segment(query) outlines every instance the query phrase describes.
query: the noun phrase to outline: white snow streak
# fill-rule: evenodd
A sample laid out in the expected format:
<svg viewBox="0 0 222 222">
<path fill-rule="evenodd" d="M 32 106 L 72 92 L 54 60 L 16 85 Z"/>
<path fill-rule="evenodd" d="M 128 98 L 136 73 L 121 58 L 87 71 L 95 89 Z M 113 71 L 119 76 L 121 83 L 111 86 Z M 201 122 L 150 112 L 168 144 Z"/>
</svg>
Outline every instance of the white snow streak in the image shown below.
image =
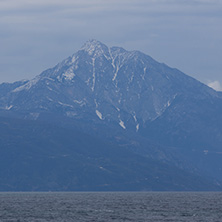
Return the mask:
<svg viewBox="0 0 222 222">
<path fill-rule="evenodd" d="M 120 119 L 119 125 L 124 129 L 126 129 L 126 128 L 123 121 Z"/>
<path fill-rule="evenodd" d="M 115 81 L 116 78 L 119 70 L 119 66 L 117 64 L 116 71 L 112 80 L 113 81 Z"/>
<path fill-rule="evenodd" d="M 78 55 L 77 57 L 73 56 L 71 62 L 74 63 L 75 63 L 78 58 Z"/>
<path fill-rule="evenodd" d="M 144 81 L 145 79 L 146 69 L 147 69 L 145 66 L 144 70 L 144 74 L 141 76 Z"/>
<path fill-rule="evenodd" d="M 119 113 L 120 109 L 117 107 L 115 107 Z"/>
<path fill-rule="evenodd" d="M 112 60 L 112 65 L 115 70 L 115 63 L 114 62 L 115 60 L 112 55 L 111 52 L 110 47 L 109 49 L 109 53 Z"/>
<path fill-rule="evenodd" d="M 51 87 L 47 86 L 47 87 L 50 91 L 54 91 L 53 90 Z"/>
<path fill-rule="evenodd" d="M 9 110 L 14 106 L 12 105 L 8 106 L 5 107 L 6 110 Z"/>
<path fill-rule="evenodd" d="M 96 112 L 96 113 L 99 118 L 99 119 L 103 120 L 102 115 L 97 109 Z"/>
<path fill-rule="evenodd" d="M 136 132 L 138 132 L 139 128 L 140 125 L 138 123 L 136 126 Z"/>
<path fill-rule="evenodd" d="M 81 107 L 86 104 L 84 101 L 80 100 L 81 101 L 75 100 L 73 100 L 73 102 L 79 104 Z"/>
<path fill-rule="evenodd" d="M 93 84 L 91 89 L 92 89 L 93 92 L 95 88 L 95 78 L 96 80 L 95 71 L 95 58 L 92 58 L 93 72 Z"/>
<path fill-rule="evenodd" d="M 96 99 L 94 99 L 94 102 L 96 106 L 96 108 L 98 108 L 98 104 Z"/>
<path fill-rule="evenodd" d="M 139 128 L 139 124 L 137 120 L 137 118 L 135 112 L 134 113 L 133 117 L 136 124 L 136 132 L 138 132 Z"/>
<path fill-rule="evenodd" d="M 70 107 L 74 107 L 72 105 L 63 103 L 59 101 L 58 102 L 60 105 Z"/>
<path fill-rule="evenodd" d="M 46 98 L 50 101 L 52 102 L 53 100 L 49 97 L 47 96 Z"/>
<path fill-rule="evenodd" d="M 81 104 L 83 103 L 82 99 L 81 101 L 75 100 L 72 100 L 76 103 Z"/>
</svg>

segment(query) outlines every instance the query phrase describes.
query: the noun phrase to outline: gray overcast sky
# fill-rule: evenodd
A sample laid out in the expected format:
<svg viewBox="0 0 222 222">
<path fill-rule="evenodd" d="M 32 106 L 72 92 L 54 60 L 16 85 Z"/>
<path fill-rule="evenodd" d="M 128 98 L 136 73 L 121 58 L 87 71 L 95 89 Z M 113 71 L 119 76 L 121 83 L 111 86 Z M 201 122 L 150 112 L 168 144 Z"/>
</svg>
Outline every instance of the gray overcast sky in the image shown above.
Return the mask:
<svg viewBox="0 0 222 222">
<path fill-rule="evenodd" d="M 205 83 L 221 89 L 222 83 L 222 0 L 109 0 L 0 0 L 0 83 L 5 81 L 10 82 L 23 79 L 30 79 L 39 74 L 46 69 L 52 67 L 62 60 L 76 52 L 89 39 L 96 39 L 104 43 L 109 46 L 121 46 L 128 50 L 139 50 L 149 55 L 158 61 L 179 69 L 189 75 Z"/>
</svg>

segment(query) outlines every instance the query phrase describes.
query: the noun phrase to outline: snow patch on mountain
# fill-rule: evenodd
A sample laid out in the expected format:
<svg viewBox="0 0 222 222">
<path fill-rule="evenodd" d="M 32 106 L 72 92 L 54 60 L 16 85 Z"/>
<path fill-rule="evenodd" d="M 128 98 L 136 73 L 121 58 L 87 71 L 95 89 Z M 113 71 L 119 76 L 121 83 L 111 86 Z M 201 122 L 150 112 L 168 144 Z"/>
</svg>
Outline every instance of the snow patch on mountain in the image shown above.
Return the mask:
<svg viewBox="0 0 222 222">
<path fill-rule="evenodd" d="M 136 124 L 136 132 L 138 132 L 139 128 L 139 124 L 137 120 L 136 114 L 137 113 L 133 112 L 133 117 Z"/>
<path fill-rule="evenodd" d="M 15 92 L 19 92 L 23 90 L 28 90 L 33 86 L 38 83 L 38 82 L 40 79 L 40 78 L 38 75 L 37 77 L 29 81 L 23 85 L 19 87 L 18 87 L 11 92 L 17 93 Z"/>
<path fill-rule="evenodd" d="M 74 67 L 72 66 L 61 75 L 59 75 L 56 77 L 59 82 L 63 82 L 62 81 L 64 78 L 67 82 L 68 81 L 74 80 L 72 79 L 76 76 L 74 72 Z"/>
<path fill-rule="evenodd" d="M 96 77 L 95 68 L 95 58 L 92 58 L 93 74 L 93 84 L 91 89 L 92 89 L 93 92 L 95 88 Z"/>
<path fill-rule="evenodd" d="M 140 125 L 138 123 L 136 126 L 136 132 L 140 131 L 139 130 Z"/>
<path fill-rule="evenodd" d="M 120 109 L 119 108 L 115 106 L 116 109 L 119 113 Z"/>
<path fill-rule="evenodd" d="M 119 122 L 120 120 L 119 125 L 124 129 L 126 129 L 124 122 L 120 119 Z"/>
<path fill-rule="evenodd" d="M 46 98 L 51 102 L 53 102 L 53 98 L 52 100 L 51 98 L 47 96 Z"/>
<path fill-rule="evenodd" d="M 119 66 L 117 64 L 116 69 L 116 71 L 115 71 L 112 81 L 115 81 L 119 70 Z"/>
<path fill-rule="evenodd" d="M 73 100 L 73 102 L 78 104 L 78 105 L 82 107 L 82 106 L 86 105 L 86 102 L 82 100 L 78 101 L 80 100 Z"/>
<path fill-rule="evenodd" d="M 97 110 L 96 109 L 96 114 L 99 118 L 99 119 L 103 120 L 102 113 Z"/>
<path fill-rule="evenodd" d="M 8 106 L 5 107 L 6 110 L 9 110 L 14 106 L 12 105 Z"/>
<path fill-rule="evenodd" d="M 63 75 L 66 80 L 72 80 L 75 76 L 74 72 L 73 71 L 73 67 L 70 68 L 72 69 L 68 69 Z"/>
<path fill-rule="evenodd" d="M 145 78 L 147 67 L 144 67 L 144 70 L 143 75 L 141 75 L 142 80 L 145 80 Z"/>
<path fill-rule="evenodd" d="M 175 94 L 171 100 L 167 100 L 169 101 L 163 106 L 166 108 L 170 106 L 177 96 L 177 94 Z"/>
<path fill-rule="evenodd" d="M 96 108 L 98 108 L 98 104 L 96 99 L 94 99 L 94 102 L 96 106 Z"/>
<path fill-rule="evenodd" d="M 104 51 L 104 47 L 106 47 L 106 46 L 102 44 L 102 43 L 98 41 L 93 39 L 94 40 L 91 40 L 87 41 L 81 49 L 82 50 L 86 51 L 88 54 L 88 55 L 96 57 L 98 57 L 105 54 Z"/>
<path fill-rule="evenodd" d="M 112 62 L 111 63 L 113 68 L 115 69 L 115 59 L 112 54 L 110 47 L 108 50 L 109 50 L 109 54 Z"/>
<path fill-rule="evenodd" d="M 73 108 L 73 106 L 69 104 L 61 103 L 63 102 L 58 101 L 58 102 L 60 105 L 69 107 Z"/>
<path fill-rule="evenodd" d="M 73 54 L 71 61 L 72 64 L 76 62 L 77 61 L 79 57 L 74 55 Z"/>
</svg>

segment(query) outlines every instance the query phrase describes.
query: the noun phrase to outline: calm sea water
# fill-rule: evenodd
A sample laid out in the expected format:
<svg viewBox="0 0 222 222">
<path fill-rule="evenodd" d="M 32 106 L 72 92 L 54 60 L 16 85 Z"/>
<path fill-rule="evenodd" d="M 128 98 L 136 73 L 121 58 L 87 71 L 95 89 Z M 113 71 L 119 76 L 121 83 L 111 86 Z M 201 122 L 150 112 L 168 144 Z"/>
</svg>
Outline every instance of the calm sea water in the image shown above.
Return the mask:
<svg viewBox="0 0 222 222">
<path fill-rule="evenodd" d="M 149 222 L 206 222 L 222 222 L 222 193 L 151 193 L 116 193 L 112 193 L 0 193 L 0 222 L 43 222 L 54 221 L 62 222 L 79 221 L 83 222 L 87 221 L 94 222 L 122 221 Z"/>
</svg>

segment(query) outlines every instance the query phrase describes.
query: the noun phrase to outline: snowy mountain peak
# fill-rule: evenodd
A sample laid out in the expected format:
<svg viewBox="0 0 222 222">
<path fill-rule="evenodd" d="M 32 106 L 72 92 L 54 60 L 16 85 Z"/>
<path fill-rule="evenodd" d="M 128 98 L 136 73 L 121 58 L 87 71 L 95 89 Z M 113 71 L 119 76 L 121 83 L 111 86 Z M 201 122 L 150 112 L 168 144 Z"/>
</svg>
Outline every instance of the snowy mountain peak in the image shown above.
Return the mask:
<svg viewBox="0 0 222 222">
<path fill-rule="evenodd" d="M 102 43 L 96 40 L 88 40 L 80 50 L 54 67 L 45 71 L 35 78 L 31 80 L 10 86 L 5 87 L 0 85 L 0 109 L 8 110 L 25 111 L 29 110 L 30 113 L 49 112 L 59 112 L 66 116 L 81 119 L 89 118 L 91 122 L 94 116 L 95 121 L 102 121 L 107 123 L 114 122 L 123 129 L 132 129 L 136 131 L 140 130 L 147 121 L 153 121 L 165 113 L 169 107 L 172 107 L 175 100 L 175 95 L 180 95 L 191 91 L 200 97 L 217 93 L 189 77 L 179 71 L 166 66 L 155 61 L 149 56 L 137 51 L 127 51 L 120 47 L 113 47 L 109 48 Z"/>
<path fill-rule="evenodd" d="M 91 56 L 100 56 L 102 54 L 107 53 L 109 49 L 108 48 L 106 45 L 94 39 L 88 41 L 83 45 L 84 46 L 80 49 L 85 51 Z"/>
</svg>

